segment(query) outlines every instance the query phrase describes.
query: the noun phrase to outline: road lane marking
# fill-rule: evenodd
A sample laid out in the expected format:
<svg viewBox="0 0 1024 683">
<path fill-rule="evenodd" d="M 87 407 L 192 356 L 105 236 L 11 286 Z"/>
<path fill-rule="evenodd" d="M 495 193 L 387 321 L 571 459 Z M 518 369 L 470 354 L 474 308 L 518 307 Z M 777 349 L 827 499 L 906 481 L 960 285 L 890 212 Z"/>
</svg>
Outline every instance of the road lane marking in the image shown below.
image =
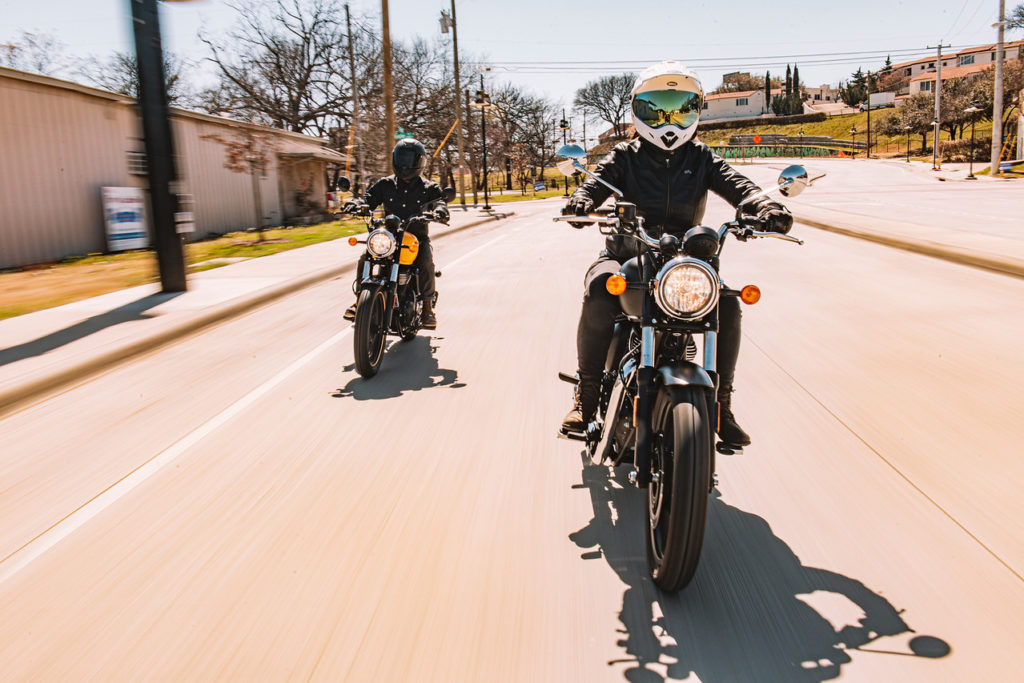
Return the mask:
<svg viewBox="0 0 1024 683">
<path fill-rule="evenodd" d="M 319 355 L 351 333 L 354 326 L 350 324 L 289 365 L 278 373 L 209 420 L 87 501 L 55 523 L 0 560 L 0 585 L 5 582 L 120 499 L 261 398 Z M 506 237 L 509 233 L 503 234 L 470 251 L 448 264 L 450 268 Z"/>
</svg>

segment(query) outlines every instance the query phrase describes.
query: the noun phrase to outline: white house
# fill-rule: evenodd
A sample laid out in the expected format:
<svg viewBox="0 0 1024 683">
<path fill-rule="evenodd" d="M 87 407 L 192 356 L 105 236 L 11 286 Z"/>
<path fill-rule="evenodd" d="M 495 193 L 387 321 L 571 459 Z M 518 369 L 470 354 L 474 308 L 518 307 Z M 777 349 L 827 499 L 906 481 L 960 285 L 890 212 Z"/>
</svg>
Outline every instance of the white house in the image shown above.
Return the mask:
<svg viewBox="0 0 1024 683">
<path fill-rule="evenodd" d="M 771 113 L 770 103 L 766 103 L 764 89 L 712 94 L 706 95 L 701 120 L 706 121 L 752 118 Z M 782 93 L 782 89 L 773 89 L 771 94 L 774 96 Z"/>
</svg>

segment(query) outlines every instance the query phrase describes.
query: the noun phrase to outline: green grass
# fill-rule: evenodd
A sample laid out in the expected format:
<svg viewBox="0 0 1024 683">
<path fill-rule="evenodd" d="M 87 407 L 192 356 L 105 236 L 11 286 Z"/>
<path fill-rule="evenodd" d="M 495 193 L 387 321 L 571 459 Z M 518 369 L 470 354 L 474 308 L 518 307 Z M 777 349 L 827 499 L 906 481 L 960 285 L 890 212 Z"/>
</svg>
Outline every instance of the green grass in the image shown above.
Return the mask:
<svg viewBox="0 0 1024 683">
<path fill-rule="evenodd" d="M 799 136 L 801 129 L 806 136 L 827 136 L 835 139 L 848 141 L 852 139 L 850 129 L 855 126 L 857 131 L 856 140 L 863 143 L 867 129 L 867 112 L 840 115 L 818 122 L 787 124 L 771 124 L 769 118 L 762 124 L 733 129 L 700 131 L 698 134 L 701 140 L 710 145 L 727 145 L 731 135 L 776 134 Z M 876 133 L 878 124 L 896 111 L 892 108 L 871 111 L 872 129 L 872 153 L 877 154 L 897 156 L 906 152 L 907 135 L 885 136 Z M 980 138 L 990 136 L 992 129 L 992 121 L 980 121 L 976 124 L 975 137 Z M 912 150 L 920 145 L 921 136 L 913 133 L 910 137 Z M 945 131 L 940 131 L 940 140 L 948 140 L 950 135 Z M 930 133 L 928 139 L 930 145 L 932 138 Z M 966 133 L 969 139 L 969 128 Z"/>
<path fill-rule="evenodd" d="M 158 281 L 154 253 L 148 249 L 108 255 L 93 254 L 19 271 L 0 273 L 0 288 L 5 294 L 0 309 L 0 319 L 11 317 L 139 285 Z M 185 245 L 185 257 L 189 272 L 198 272 L 228 265 L 224 262 L 206 263 L 219 258 L 254 258 L 344 237 L 366 230 L 362 220 L 347 220 L 312 226 L 267 230 L 262 241 L 258 241 L 256 233 L 231 233 L 215 238 Z"/>
</svg>

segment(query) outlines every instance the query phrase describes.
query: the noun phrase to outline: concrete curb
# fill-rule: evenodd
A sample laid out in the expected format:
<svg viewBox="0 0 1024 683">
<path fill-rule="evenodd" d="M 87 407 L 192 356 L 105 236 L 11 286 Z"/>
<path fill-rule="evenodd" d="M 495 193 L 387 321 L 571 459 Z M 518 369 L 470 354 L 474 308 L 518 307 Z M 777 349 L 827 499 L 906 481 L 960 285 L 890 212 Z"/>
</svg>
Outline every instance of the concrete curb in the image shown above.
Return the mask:
<svg viewBox="0 0 1024 683">
<path fill-rule="evenodd" d="M 916 240 L 900 236 L 867 230 L 842 227 L 795 215 L 795 222 L 826 231 L 952 262 L 1024 279 L 1024 261 L 1018 258 L 981 252 L 967 247 L 956 247 L 945 244 L 923 240 Z"/>
<path fill-rule="evenodd" d="M 67 367 L 44 373 L 13 387 L 0 391 L 0 418 L 28 403 L 60 389 L 64 389 L 140 355 L 153 351 L 211 326 L 239 316 L 263 305 L 301 290 L 353 271 L 357 265 L 352 263 L 325 268 L 313 273 L 246 295 L 199 313 L 192 318 L 152 333 L 108 351 L 76 362 Z M 489 216 L 431 236 L 435 240 L 514 215 L 513 211 L 497 216 Z"/>
</svg>

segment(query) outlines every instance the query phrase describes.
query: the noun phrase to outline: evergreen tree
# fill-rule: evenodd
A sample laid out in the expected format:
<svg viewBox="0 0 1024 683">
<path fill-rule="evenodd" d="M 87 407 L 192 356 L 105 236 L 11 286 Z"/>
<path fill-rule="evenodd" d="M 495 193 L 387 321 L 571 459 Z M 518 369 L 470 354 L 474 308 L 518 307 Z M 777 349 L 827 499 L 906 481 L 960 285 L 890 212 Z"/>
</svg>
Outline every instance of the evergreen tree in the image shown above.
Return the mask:
<svg viewBox="0 0 1024 683">
<path fill-rule="evenodd" d="M 792 93 L 792 82 L 791 69 L 789 65 L 787 64 L 785 84 L 785 95 L 787 96 Z"/>
<path fill-rule="evenodd" d="M 800 82 L 799 75 L 798 66 L 794 65 L 793 70 L 793 93 L 799 95 L 800 93 Z"/>
<path fill-rule="evenodd" d="M 766 71 L 765 79 L 764 84 L 764 97 L 765 107 L 766 113 L 771 110 L 771 83 L 770 72 Z"/>
</svg>

